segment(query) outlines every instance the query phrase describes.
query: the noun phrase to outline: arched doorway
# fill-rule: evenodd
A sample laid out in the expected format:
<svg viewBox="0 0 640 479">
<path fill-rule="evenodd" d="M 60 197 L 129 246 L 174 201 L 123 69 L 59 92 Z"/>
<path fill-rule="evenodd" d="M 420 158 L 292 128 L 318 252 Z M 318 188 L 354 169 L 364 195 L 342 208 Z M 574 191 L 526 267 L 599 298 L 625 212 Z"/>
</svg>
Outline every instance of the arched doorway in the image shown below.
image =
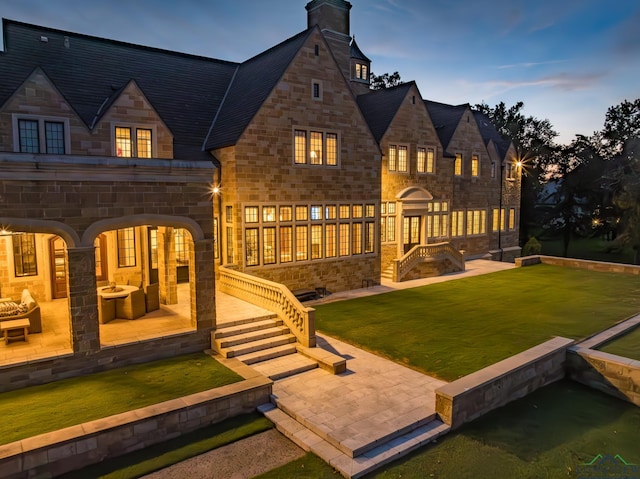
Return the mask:
<svg viewBox="0 0 640 479">
<path fill-rule="evenodd" d="M 398 256 L 405 254 L 417 245 L 423 244 L 427 244 L 427 233 L 426 228 L 429 211 L 429 204 L 433 200 L 433 196 L 424 188 L 417 186 L 412 186 L 403 190 L 396 195 L 396 199 L 400 207 L 402 231 L 402 241 L 399 247 Z"/>
</svg>

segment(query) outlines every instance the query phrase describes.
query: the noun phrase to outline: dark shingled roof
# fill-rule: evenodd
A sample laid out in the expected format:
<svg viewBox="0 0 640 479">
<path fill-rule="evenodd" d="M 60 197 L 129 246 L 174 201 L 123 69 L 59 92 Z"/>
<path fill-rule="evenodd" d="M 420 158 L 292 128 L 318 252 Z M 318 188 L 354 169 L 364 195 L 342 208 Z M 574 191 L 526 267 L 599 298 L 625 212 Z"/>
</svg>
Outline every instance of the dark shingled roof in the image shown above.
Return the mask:
<svg viewBox="0 0 640 479">
<path fill-rule="evenodd" d="M 235 63 L 140 46 L 3 19 L 5 53 L 0 54 L 0 105 L 5 103 L 14 92 L 36 68 L 40 67 L 88 127 L 107 109 L 103 105 L 114 101 L 116 93 L 133 80 L 174 135 L 174 157 L 182 159 L 213 159 L 210 155 L 201 151 L 202 144 L 237 67 Z M 46 37 L 47 41 L 41 41 L 41 37 Z"/>
<path fill-rule="evenodd" d="M 423 100 L 426 106 L 446 155 L 452 156 L 447 150 L 454 133 L 461 120 L 462 116 L 469 106 L 466 104 L 455 106 L 428 100 Z"/>
<path fill-rule="evenodd" d="M 509 140 L 505 140 L 499 133 L 487 115 L 481 112 L 473 110 L 473 113 L 486 146 L 492 140 L 496 147 L 501 159 L 504 160 L 511 143 Z"/>
<path fill-rule="evenodd" d="M 235 144 L 283 75 L 295 56 L 309 36 L 314 27 L 300 33 L 276 46 L 241 64 L 234 77 L 219 112 L 213 121 L 209 135 L 204 146 L 206 150 L 225 147 Z"/>
<path fill-rule="evenodd" d="M 355 37 L 353 37 L 350 46 L 350 56 L 352 59 L 361 60 L 370 63 L 370 59 L 367 58 L 365 54 L 361 51 L 356 42 Z"/>
<path fill-rule="evenodd" d="M 379 143 L 386 132 L 408 92 L 415 82 L 409 82 L 393 87 L 374 91 L 357 97 L 357 102 L 363 115 L 364 116 L 375 139 Z"/>
</svg>

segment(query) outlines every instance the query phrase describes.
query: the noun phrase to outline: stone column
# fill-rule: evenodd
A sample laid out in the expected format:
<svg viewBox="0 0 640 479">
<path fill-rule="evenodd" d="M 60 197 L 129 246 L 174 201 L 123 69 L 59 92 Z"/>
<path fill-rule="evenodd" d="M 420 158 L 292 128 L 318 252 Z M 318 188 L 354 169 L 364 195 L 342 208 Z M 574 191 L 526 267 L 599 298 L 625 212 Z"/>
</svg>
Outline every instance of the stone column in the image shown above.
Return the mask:
<svg viewBox="0 0 640 479">
<path fill-rule="evenodd" d="M 159 227 L 157 236 L 159 285 L 160 299 L 163 304 L 178 304 L 177 289 L 177 279 L 174 235 L 174 231 L 172 227 Z"/>
<path fill-rule="evenodd" d="M 202 330 L 216 327 L 215 281 L 214 260 L 214 244 L 212 238 L 208 238 L 193 243 L 193 247 L 190 250 L 190 275 L 191 311 L 192 325 L 196 326 L 197 330 Z"/>
<path fill-rule="evenodd" d="M 87 247 L 67 248 L 69 301 L 71 320 L 70 330 L 71 336 L 71 342 L 74 353 L 89 354 L 98 352 L 100 347 L 97 296 L 95 270 L 95 247 Z"/>
</svg>

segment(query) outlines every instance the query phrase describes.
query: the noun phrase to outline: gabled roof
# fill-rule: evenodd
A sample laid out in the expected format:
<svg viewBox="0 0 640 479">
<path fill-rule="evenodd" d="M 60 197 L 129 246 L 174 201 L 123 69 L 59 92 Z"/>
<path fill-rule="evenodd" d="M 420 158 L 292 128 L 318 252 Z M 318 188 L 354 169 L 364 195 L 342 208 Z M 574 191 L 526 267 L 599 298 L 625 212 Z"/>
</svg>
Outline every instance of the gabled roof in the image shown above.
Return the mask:
<svg viewBox="0 0 640 479">
<path fill-rule="evenodd" d="M 236 63 L 135 45 L 3 19 L 3 27 L 5 52 L 0 55 L 0 105 L 4 104 L 36 68 L 40 67 L 88 127 L 105 111 L 104 103 L 112 103 L 119 91 L 133 79 L 174 135 L 174 158 L 211 159 L 211 155 L 201 151 L 201 146 L 237 67 Z"/>
<path fill-rule="evenodd" d="M 447 150 L 454 133 L 460 122 L 465 111 L 469 108 L 468 104 L 459 105 L 455 106 L 428 100 L 423 100 L 426 106 L 435 128 L 445 153 L 448 153 Z"/>
<path fill-rule="evenodd" d="M 219 111 L 212 123 L 210 132 L 204 144 L 206 150 L 221 148 L 235 144 L 283 75 L 288 67 L 315 27 L 304 31 L 243 63 L 239 66 Z"/>
<path fill-rule="evenodd" d="M 374 91 L 357 97 L 357 103 L 376 141 L 379 143 L 386 132 L 411 87 L 415 85 L 413 81 L 393 87 Z"/>
<path fill-rule="evenodd" d="M 351 59 L 361 60 L 366 62 L 371 63 L 370 59 L 367 58 L 365 54 L 361 51 L 357 44 L 354 36 L 350 44 L 350 55 Z"/>
<path fill-rule="evenodd" d="M 473 114 L 486 146 L 492 140 L 501 159 L 504 160 L 511 144 L 511 141 L 504 139 L 499 133 L 487 115 L 481 112 L 473 110 Z"/>
</svg>

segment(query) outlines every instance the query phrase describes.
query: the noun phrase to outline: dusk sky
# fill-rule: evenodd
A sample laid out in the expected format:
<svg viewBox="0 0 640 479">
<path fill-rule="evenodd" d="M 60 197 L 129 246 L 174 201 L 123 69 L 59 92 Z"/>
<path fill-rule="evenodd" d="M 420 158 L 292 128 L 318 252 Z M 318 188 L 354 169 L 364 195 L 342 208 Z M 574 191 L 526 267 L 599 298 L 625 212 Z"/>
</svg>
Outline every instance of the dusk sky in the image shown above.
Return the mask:
<svg viewBox="0 0 640 479">
<path fill-rule="evenodd" d="M 404 81 L 415 80 L 424 98 L 452 104 L 485 102 L 492 106 L 502 100 L 509 106 L 521 100 L 525 103 L 525 114 L 548 119 L 560 134 L 558 143 L 569 143 L 576 134 L 590 134 L 602 128 L 607 107 L 640 97 L 640 0 L 351 0 L 351 31 L 361 49 L 372 61 L 372 71 L 377 74 L 398 71 Z M 306 29 L 305 0 L 0 0 L 0 17 L 100 37 L 225 60 L 241 62 Z"/>
</svg>

